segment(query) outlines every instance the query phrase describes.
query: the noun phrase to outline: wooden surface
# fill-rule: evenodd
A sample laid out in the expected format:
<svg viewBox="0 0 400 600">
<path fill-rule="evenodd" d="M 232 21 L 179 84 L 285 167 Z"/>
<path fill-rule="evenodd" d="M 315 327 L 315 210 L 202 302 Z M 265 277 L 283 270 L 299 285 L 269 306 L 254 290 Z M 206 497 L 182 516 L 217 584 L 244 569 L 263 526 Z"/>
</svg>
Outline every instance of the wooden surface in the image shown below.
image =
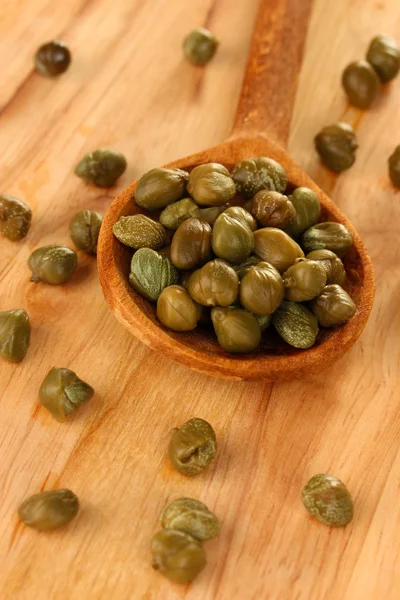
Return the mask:
<svg viewBox="0 0 400 600">
<path fill-rule="evenodd" d="M 101 294 L 94 260 L 80 256 L 80 267 L 71 283 L 58 289 L 30 283 L 26 262 L 30 251 L 41 243 L 68 242 L 67 221 L 78 208 L 105 210 L 113 196 L 145 170 L 221 141 L 231 129 L 257 2 L 161 0 L 70 0 L 59 4 L 46 0 L 3 0 L 0 16 L 0 70 L 2 74 L 0 130 L 1 189 L 28 202 L 34 211 L 32 230 L 24 244 L 0 243 L 1 310 L 25 306 L 33 323 L 32 345 L 22 365 L 0 364 L 1 407 L 0 598 L 4 600 L 158 599 L 221 600 L 229 599 L 318 600 L 398 599 L 400 592 L 400 481 L 399 307 L 399 251 L 400 193 L 393 190 L 387 178 L 387 157 L 400 139 L 395 137 L 400 125 L 400 78 L 385 89 L 373 110 L 364 113 L 348 108 L 338 83 L 344 64 L 363 55 L 368 39 L 377 33 L 399 34 L 400 25 L 398 0 L 318 0 L 315 4 L 288 147 L 294 158 L 340 206 L 360 231 L 375 265 L 378 291 L 371 319 L 356 346 L 327 373 L 281 384 L 226 382 L 196 374 L 153 353 L 129 335 L 110 313 Z M 201 499 L 222 518 L 220 538 L 207 543 L 208 566 L 189 588 L 174 586 L 151 571 L 148 544 L 166 501 L 184 495 Z M 169 429 L 196 415 L 212 422 L 219 441 L 218 458 L 208 472 L 190 481 L 173 472 L 164 458 Z M 355 520 L 346 529 L 330 530 L 308 517 L 300 501 L 301 486 L 316 472 L 331 472 L 346 481 L 355 498 Z M 81 499 L 82 512 L 67 529 L 41 535 L 18 524 L 14 509 L 30 493 L 62 486 L 72 488 Z M 52 365 L 69 367 L 97 388 L 97 396 L 68 423 L 59 424 L 37 404 L 37 388 Z M 322 168 L 314 153 L 312 139 L 319 127 L 343 118 L 356 125 L 360 146 L 355 167 L 338 178 Z M 84 151 L 108 144 L 122 150 L 129 160 L 129 169 L 114 189 L 103 191 L 85 186 L 71 174 L 71 168 Z M 70 44 L 75 58 L 70 71 L 57 81 L 48 81 L 31 72 L 31 56 L 39 43 L 58 36 Z M 191 26 L 208 25 L 222 41 L 218 54 L 206 70 L 195 69 L 181 60 L 180 41 Z"/>
</svg>

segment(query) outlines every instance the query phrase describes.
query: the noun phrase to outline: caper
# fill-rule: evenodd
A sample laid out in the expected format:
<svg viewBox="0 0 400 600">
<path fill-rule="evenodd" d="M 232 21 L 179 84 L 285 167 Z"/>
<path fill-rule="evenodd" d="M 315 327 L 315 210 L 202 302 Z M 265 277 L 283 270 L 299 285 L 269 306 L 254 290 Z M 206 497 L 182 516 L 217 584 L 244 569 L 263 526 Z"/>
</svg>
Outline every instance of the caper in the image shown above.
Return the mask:
<svg viewBox="0 0 400 600">
<path fill-rule="evenodd" d="M 319 324 L 323 327 L 332 327 L 345 322 L 349 319 L 356 313 L 357 307 L 347 292 L 341 286 L 334 284 L 326 286 L 318 297 L 314 299 L 311 305 L 312 310 L 318 319 Z"/>
<path fill-rule="evenodd" d="M 252 201 L 252 213 L 259 223 L 265 227 L 274 227 L 283 229 L 289 225 L 296 217 L 296 209 L 290 200 L 284 195 L 276 191 L 260 190 L 254 197 Z"/>
<path fill-rule="evenodd" d="M 224 212 L 229 215 L 241 220 L 248 225 L 250 229 L 254 232 L 257 228 L 257 223 L 250 212 L 244 208 L 239 206 L 234 206 L 227 208 Z"/>
<path fill-rule="evenodd" d="M 253 255 L 251 255 L 243 262 L 237 265 L 233 264 L 232 267 L 238 275 L 239 279 L 242 279 L 248 267 L 256 265 L 263 261 L 262 260 L 262 259 L 257 256 Z"/>
<path fill-rule="evenodd" d="M 320 294 L 325 287 L 327 278 L 325 271 L 320 262 L 301 258 L 296 260 L 294 264 L 286 270 L 282 276 L 285 289 L 285 299 L 294 302 L 301 302 L 310 300 Z"/>
<path fill-rule="evenodd" d="M 342 77 L 342 84 L 344 89 L 351 104 L 361 109 L 368 109 L 372 104 L 378 95 L 380 83 L 379 77 L 373 67 L 366 60 L 359 60 L 348 65 L 344 71 Z"/>
<path fill-rule="evenodd" d="M 41 385 L 39 391 L 39 398 L 40 402 L 58 421 L 62 422 L 82 404 L 92 398 L 94 394 L 94 389 L 88 384 L 83 381 L 72 371 L 66 368 L 53 367 L 46 376 Z"/>
<path fill-rule="evenodd" d="M 176 285 L 172 285 L 162 290 L 157 302 L 157 316 L 160 322 L 173 331 L 189 331 L 195 328 L 201 315 L 201 307 L 195 303 L 183 287 Z"/>
<path fill-rule="evenodd" d="M 382 83 L 386 83 L 392 80 L 398 73 L 400 69 L 400 49 L 392 38 L 386 35 L 378 35 L 372 39 L 368 49 L 366 57 L 368 62 L 369 62 L 377 73 Z"/>
<path fill-rule="evenodd" d="M 260 326 L 261 332 L 265 331 L 270 325 L 272 321 L 272 314 L 270 315 L 258 315 L 257 318 L 258 322 Z"/>
<path fill-rule="evenodd" d="M 28 265 L 32 272 L 31 281 L 37 283 L 41 281 L 53 285 L 59 285 L 64 283 L 69 280 L 76 268 L 77 264 L 77 255 L 75 251 L 68 247 L 59 245 L 51 245 L 41 247 L 32 252 L 28 260 Z"/>
<path fill-rule="evenodd" d="M 152 302 L 156 302 L 163 290 L 169 286 L 177 284 L 179 280 L 179 272 L 168 257 L 164 256 L 149 248 L 140 248 L 133 256 L 131 262 L 131 268 L 129 277 L 129 281 L 134 289 L 145 298 Z"/>
<path fill-rule="evenodd" d="M 67 70 L 71 61 L 71 54 L 68 48 L 64 42 L 56 40 L 41 45 L 35 54 L 34 61 L 36 70 L 42 75 L 49 77 L 53 77 L 61 74 Z"/>
<path fill-rule="evenodd" d="M 284 287 L 282 279 L 277 269 L 268 263 L 264 262 L 260 262 L 259 264 L 248 268 L 241 280 L 240 289 L 240 304 L 251 312 L 256 315 L 268 315 L 274 312 L 280 304 L 283 299 L 284 293 Z"/>
<path fill-rule="evenodd" d="M 337 124 L 326 126 L 317 134 L 314 141 L 316 149 L 323 163 L 330 169 L 336 172 L 341 172 L 349 168 L 354 164 L 356 157 L 356 152 L 358 144 L 354 130 L 348 123 L 338 123 Z"/>
<path fill-rule="evenodd" d="M 320 474 L 312 477 L 302 491 L 302 497 L 303 503 L 308 512 L 318 520 L 323 523 L 330 526 L 346 526 L 353 518 L 354 509 L 352 499 L 350 493 L 344 483 L 334 476 L 324 474 Z"/>
<path fill-rule="evenodd" d="M 209 224 L 196 218 L 191 218 L 182 222 L 175 233 L 171 245 L 171 260 L 177 268 L 184 270 L 189 270 L 201 265 L 211 257 L 211 228 Z"/>
<path fill-rule="evenodd" d="M 307 254 L 306 258 L 310 260 L 318 261 L 324 269 L 327 277 L 326 285 L 333 284 L 343 285 L 346 278 L 346 272 L 342 261 L 334 252 L 324 249 L 313 251 Z"/>
<path fill-rule="evenodd" d="M 309 252 L 320 249 L 327 249 L 333 251 L 340 258 L 344 257 L 352 245 L 353 243 L 353 234 L 343 225 L 336 222 L 325 222 L 317 224 L 305 231 L 301 239 L 301 244 L 305 251 Z"/>
<path fill-rule="evenodd" d="M 151 543 L 151 548 L 153 559 L 152 567 L 173 582 L 185 584 L 190 582 L 202 571 L 206 564 L 206 557 L 204 549 L 200 542 L 185 532 L 169 529 L 164 529 L 156 533 L 153 537 Z"/>
<path fill-rule="evenodd" d="M 6 311 L 0 311 L 0 357 L 11 362 L 18 362 L 22 361 L 26 354 L 30 344 L 31 326 L 28 314 L 24 309 L 14 309 Z"/>
<path fill-rule="evenodd" d="M 69 225 L 69 231 L 71 239 L 76 246 L 78 248 L 88 254 L 96 254 L 98 239 L 102 222 L 102 215 L 97 212 L 89 210 L 83 210 L 76 213 L 72 218 Z"/>
<path fill-rule="evenodd" d="M 74 173 L 86 183 L 105 188 L 113 186 L 119 177 L 123 174 L 127 167 L 127 163 L 126 159 L 122 153 L 114 149 L 106 148 L 102 148 L 89 152 L 84 155 L 75 168 Z"/>
<path fill-rule="evenodd" d="M 296 215 L 293 221 L 285 228 L 285 232 L 296 239 L 307 229 L 318 222 L 320 216 L 321 208 L 317 195 L 310 189 L 306 187 L 297 187 L 289 197 L 289 200 L 293 205 L 296 211 Z"/>
<path fill-rule="evenodd" d="M 283 301 L 279 308 L 272 314 L 272 321 L 273 325 L 283 340 L 293 347 L 301 349 L 307 349 L 314 345 L 319 330 L 318 325 L 317 318 L 303 305 L 295 302 Z"/>
<path fill-rule="evenodd" d="M 212 461 L 216 457 L 217 446 L 215 433 L 211 425 L 205 420 L 198 418 L 192 418 L 179 428 L 174 429 L 171 436 L 168 448 L 168 455 L 171 462 L 175 469 L 182 474 L 188 476 L 195 476 L 204 470 Z"/>
<path fill-rule="evenodd" d="M 272 159 L 267 157 L 254 157 L 244 159 L 235 166 L 231 174 L 236 186 L 237 191 L 248 197 L 252 197 L 259 191 L 263 189 L 276 191 L 282 193 L 285 191 L 287 184 L 287 176 L 285 170 L 279 163 Z"/>
<path fill-rule="evenodd" d="M 202 66 L 209 62 L 213 58 L 218 46 L 218 42 L 215 36 L 209 31 L 203 28 L 196 28 L 187 35 L 183 42 L 183 52 L 185 57 L 193 64 Z"/>
<path fill-rule="evenodd" d="M 292 238 L 280 229 L 267 227 L 257 230 L 254 234 L 254 251 L 262 260 L 271 264 L 281 273 L 290 267 L 294 263 L 296 259 L 304 256 L 302 249 Z"/>
<path fill-rule="evenodd" d="M 18 508 L 18 515 L 25 525 L 37 530 L 42 531 L 53 530 L 68 524 L 75 518 L 79 510 L 79 501 L 77 497 L 71 490 L 65 489 L 59 489 L 57 490 L 45 491 L 34 495 L 27 498 Z"/>
<path fill-rule="evenodd" d="M 233 216 L 224 211 L 217 219 L 214 225 L 212 239 L 212 248 L 214 252 L 218 257 L 223 258 L 233 263 L 242 263 L 251 253 L 254 246 L 254 236 L 252 231 L 246 221 L 241 217 Z"/>
<path fill-rule="evenodd" d="M 216 259 L 207 263 L 200 269 L 193 272 L 189 279 L 187 289 L 190 296 L 198 303 L 204 306 L 228 306 L 234 303 L 238 295 L 239 285 L 239 280 L 238 276 L 232 267 L 227 263 L 220 259 Z"/>
<path fill-rule="evenodd" d="M 156 250 L 165 244 L 165 230 L 161 224 L 142 214 L 134 214 L 136 215 L 121 216 L 113 226 L 113 233 L 118 240 L 127 246 L 137 249 L 145 247 Z"/>
<path fill-rule="evenodd" d="M 150 211 L 159 210 L 176 201 L 183 198 L 185 192 L 189 174 L 185 171 L 178 169 L 154 168 L 142 176 L 139 181 L 134 196 L 137 205 Z"/>
<path fill-rule="evenodd" d="M 28 205 L 22 201 L 10 195 L 2 195 L 0 198 L 0 234 L 1 234 L 8 239 L 14 241 L 23 239 L 27 234 L 31 223 L 32 213 Z"/>
<path fill-rule="evenodd" d="M 217 336 L 218 342 L 225 351 L 232 353 L 249 353 L 256 349 L 261 340 L 261 328 L 256 316 L 245 310 L 238 308 L 228 308 L 214 307 L 211 312 L 211 316 L 215 332 Z"/>
<path fill-rule="evenodd" d="M 200 210 L 196 203 L 190 198 L 183 198 L 165 207 L 161 213 L 159 219 L 160 223 L 165 227 L 169 229 L 176 230 L 183 221 L 191 217 L 195 217 L 199 218 L 200 214 Z"/>
<path fill-rule="evenodd" d="M 201 541 L 211 539 L 218 535 L 220 528 L 219 520 L 202 502 L 189 498 L 179 498 L 171 503 L 164 509 L 160 518 L 161 526 L 165 529 L 169 529 L 182 531 Z"/>
<path fill-rule="evenodd" d="M 223 165 L 216 163 L 208 163 L 195 167 L 190 173 L 187 188 L 188 192 L 194 199 L 197 204 L 201 206 L 220 206 L 225 204 L 235 196 L 236 188 L 232 178 L 229 172 Z"/>
<path fill-rule="evenodd" d="M 400 145 L 395 148 L 393 154 L 389 158 L 388 162 L 389 168 L 389 175 L 392 182 L 395 187 L 400 188 Z"/>
</svg>

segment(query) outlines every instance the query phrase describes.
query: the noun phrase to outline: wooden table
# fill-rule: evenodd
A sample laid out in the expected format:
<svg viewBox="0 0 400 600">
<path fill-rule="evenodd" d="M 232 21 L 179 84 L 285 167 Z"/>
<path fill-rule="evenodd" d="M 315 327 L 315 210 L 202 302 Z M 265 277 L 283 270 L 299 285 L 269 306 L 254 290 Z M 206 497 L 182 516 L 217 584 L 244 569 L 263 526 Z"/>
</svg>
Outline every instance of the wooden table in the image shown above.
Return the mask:
<svg viewBox="0 0 400 600">
<path fill-rule="evenodd" d="M 79 255 L 79 269 L 70 284 L 56 288 L 30 282 L 26 262 L 30 252 L 39 245 L 69 242 L 68 221 L 78 208 L 105 210 L 113 196 L 147 169 L 218 142 L 230 132 L 256 9 L 257 0 L 67 0 L 3 0 L 0 17 L 0 158 L 1 190 L 29 202 L 35 218 L 25 243 L 0 242 L 0 310 L 25 307 L 33 324 L 31 350 L 21 365 L 0 364 L 1 417 L 0 600 L 176 600 L 272 599 L 277 600 L 392 600 L 400 598 L 400 400 L 399 387 L 400 197 L 387 178 L 387 158 L 400 139 L 400 78 L 386 86 L 374 108 L 364 113 L 348 107 L 339 84 L 344 65 L 363 56 L 370 37 L 383 31 L 400 37 L 399 0 L 319 0 L 315 2 L 288 147 L 295 159 L 340 206 L 361 232 L 375 265 L 377 284 L 376 302 L 369 324 L 353 350 L 327 373 L 288 383 L 235 383 L 196 374 L 148 350 L 116 322 L 102 297 L 94 259 Z M 179 588 L 150 569 L 149 542 L 165 502 L 182 495 L 202 499 L 222 519 L 222 535 L 207 544 L 208 566 L 192 585 Z M 212 422 L 219 440 L 218 458 L 208 471 L 192 480 L 174 473 L 164 456 L 170 429 L 196 415 Z M 355 520 L 345 529 L 330 529 L 309 518 L 302 505 L 299 492 L 309 477 L 321 471 L 335 474 L 347 483 L 355 499 Z M 81 500 L 81 514 L 68 528 L 44 535 L 21 526 L 14 511 L 22 499 L 35 492 L 59 487 L 73 488 Z M 53 365 L 71 368 L 96 388 L 96 397 L 67 423 L 59 424 L 37 402 L 38 386 Z M 354 168 L 337 177 L 321 166 L 313 149 L 313 137 L 320 127 L 344 119 L 356 126 L 360 147 Z M 72 174 L 72 168 L 84 152 L 106 144 L 126 154 L 130 167 L 114 188 L 105 191 L 86 186 Z M 201 25 L 211 28 L 222 42 L 217 57 L 205 70 L 197 69 L 182 61 L 180 42 L 190 28 Z M 38 45 L 58 36 L 72 47 L 73 63 L 67 74 L 53 81 L 32 71 L 32 56 Z"/>
</svg>

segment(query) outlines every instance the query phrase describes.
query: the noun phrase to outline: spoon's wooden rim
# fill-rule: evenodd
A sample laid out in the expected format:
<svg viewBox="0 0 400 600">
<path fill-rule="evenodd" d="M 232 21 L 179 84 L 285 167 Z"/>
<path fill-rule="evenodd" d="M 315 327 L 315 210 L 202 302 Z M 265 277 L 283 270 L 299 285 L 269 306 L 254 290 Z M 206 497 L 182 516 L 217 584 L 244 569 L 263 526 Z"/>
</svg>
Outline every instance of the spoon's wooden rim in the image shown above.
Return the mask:
<svg viewBox="0 0 400 600">
<path fill-rule="evenodd" d="M 357 313 L 346 323 L 336 329 L 328 340 L 307 350 L 301 350 L 290 355 L 235 355 L 217 356 L 196 350 L 174 338 L 145 315 L 133 301 L 119 267 L 114 252 L 116 242 L 111 229 L 121 215 L 131 214 L 134 203 L 133 196 L 136 186 L 136 181 L 115 198 L 104 217 L 98 244 L 98 265 L 100 281 L 106 299 L 117 319 L 142 342 L 171 359 L 183 364 L 192 369 L 215 376 L 241 380 L 257 379 L 278 380 L 300 377 L 318 372 L 326 368 L 345 353 L 359 337 L 368 319 L 373 303 L 375 286 L 372 263 L 357 231 L 337 207 L 293 161 L 282 148 L 261 137 L 254 139 L 233 139 L 207 150 L 170 163 L 165 167 L 174 168 L 183 168 L 207 162 L 235 163 L 248 156 L 267 155 L 282 163 L 288 174 L 289 181 L 297 186 L 307 186 L 317 193 L 322 206 L 330 213 L 330 217 L 346 226 L 354 235 L 354 245 L 363 268 L 363 283 L 359 290 Z"/>
</svg>

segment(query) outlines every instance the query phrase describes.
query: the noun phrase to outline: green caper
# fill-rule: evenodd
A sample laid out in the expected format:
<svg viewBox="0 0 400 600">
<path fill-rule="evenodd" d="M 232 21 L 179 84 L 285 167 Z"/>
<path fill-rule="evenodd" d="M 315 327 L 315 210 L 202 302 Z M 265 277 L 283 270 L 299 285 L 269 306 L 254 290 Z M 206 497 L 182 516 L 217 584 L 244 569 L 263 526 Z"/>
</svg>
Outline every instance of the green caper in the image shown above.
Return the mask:
<svg viewBox="0 0 400 600">
<path fill-rule="evenodd" d="M 178 169 L 154 168 L 142 176 L 139 181 L 134 196 L 137 205 L 150 211 L 159 210 L 176 201 L 183 198 L 185 192 L 189 174 L 185 171 Z"/>
<path fill-rule="evenodd" d="M 187 270 L 195 268 L 208 260 L 211 256 L 211 228 L 209 224 L 196 218 L 191 218 L 182 222 L 175 233 L 171 245 L 171 260 L 178 269 Z"/>
<path fill-rule="evenodd" d="M 185 57 L 193 64 L 202 66 L 209 62 L 213 57 L 218 47 L 218 42 L 215 36 L 209 31 L 203 28 L 196 28 L 187 35 L 183 42 L 183 52 Z"/>
<path fill-rule="evenodd" d="M 216 163 L 208 163 L 195 167 L 190 173 L 187 188 L 188 192 L 194 199 L 197 204 L 201 206 L 220 206 L 225 204 L 235 196 L 236 188 L 232 178 L 229 172 L 223 165 Z"/>
<path fill-rule="evenodd" d="M 307 349 L 314 345 L 319 330 L 318 325 L 317 318 L 303 305 L 295 302 L 283 301 L 279 308 L 272 314 L 272 321 L 273 325 L 283 340 L 293 347 L 301 349 Z"/>
<path fill-rule="evenodd" d="M 265 315 L 269 315 L 275 311 L 283 299 L 284 293 L 284 287 L 282 279 L 277 269 L 268 263 L 261 261 L 258 265 L 250 267 L 247 269 L 240 283 L 240 302 L 242 306 L 257 316 Z"/>
<path fill-rule="evenodd" d="M 125 245 L 136 249 L 146 247 L 156 250 L 165 244 L 165 230 L 161 224 L 142 214 L 134 214 L 136 215 L 121 216 L 113 227 L 113 232 L 116 238 Z"/>
<path fill-rule="evenodd" d="M 41 531 L 46 531 L 53 530 L 68 524 L 75 518 L 79 510 L 79 501 L 76 495 L 70 489 L 59 489 L 57 490 L 45 491 L 29 497 L 21 503 L 18 509 L 18 516 L 24 524 L 34 529 Z"/>
<path fill-rule="evenodd" d="M 285 232 L 292 237 L 297 238 L 307 229 L 318 222 L 320 216 L 321 208 L 317 195 L 310 189 L 306 187 L 297 187 L 289 197 L 289 200 L 293 205 L 296 211 L 296 215 L 293 221 L 285 228 Z"/>
<path fill-rule="evenodd" d="M 91 152 L 89 152 L 84 155 L 75 168 L 74 173 L 86 183 L 105 188 L 113 186 L 119 177 L 125 172 L 127 165 L 126 159 L 122 153 L 114 149 L 106 148 L 101 148 Z"/>
<path fill-rule="evenodd" d="M 281 273 L 290 267 L 294 263 L 296 259 L 305 256 L 299 245 L 288 235 L 280 229 L 268 227 L 257 230 L 254 234 L 254 251 L 262 260 L 271 264 Z"/>
<path fill-rule="evenodd" d="M 314 299 L 311 305 L 312 310 L 318 319 L 319 324 L 323 327 L 332 327 L 345 322 L 349 319 L 356 313 L 357 307 L 347 292 L 341 286 L 334 284 L 326 286 L 318 297 Z"/>
<path fill-rule="evenodd" d="M 320 474 L 312 477 L 302 491 L 302 497 L 303 503 L 308 512 L 318 520 L 323 523 L 330 526 L 346 526 L 353 518 L 354 509 L 352 499 L 350 493 L 344 483 L 334 476 L 324 474 Z"/>
<path fill-rule="evenodd" d="M 352 245 L 353 243 L 353 234 L 343 225 L 336 222 L 323 222 L 315 225 L 304 232 L 301 239 L 301 244 L 305 251 L 309 252 L 320 249 L 327 249 L 333 251 L 340 258 L 344 257 Z"/>
<path fill-rule="evenodd" d="M 227 205 L 223 205 L 219 206 L 214 206 L 202 208 L 198 209 L 198 218 L 203 221 L 207 222 L 208 224 L 213 225 L 220 214 L 226 210 Z"/>
<path fill-rule="evenodd" d="M 330 169 L 336 172 L 341 172 L 349 168 L 354 164 L 356 157 L 356 152 L 358 145 L 354 129 L 348 123 L 337 123 L 337 124 L 326 126 L 315 136 L 315 146 L 322 162 Z"/>
<path fill-rule="evenodd" d="M 400 69 L 400 49 L 392 38 L 386 35 L 378 35 L 372 39 L 368 49 L 366 57 L 368 62 L 369 62 L 377 73 L 382 83 L 386 83 L 392 80 L 398 73 Z"/>
<path fill-rule="evenodd" d="M 389 175 L 392 182 L 395 187 L 400 188 L 400 145 L 395 148 L 393 154 L 389 158 L 388 162 L 389 168 Z"/>
<path fill-rule="evenodd" d="M 164 509 L 160 518 L 161 526 L 165 529 L 169 529 L 182 531 L 201 541 L 211 539 L 218 535 L 220 530 L 220 526 L 218 518 L 200 501 L 189 498 L 179 498 L 171 503 Z"/>
<path fill-rule="evenodd" d="M 296 217 L 296 210 L 292 202 L 284 195 L 276 191 L 260 190 L 254 197 L 252 201 L 252 213 L 259 223 L 265 227 L 274 227 L 283 229 L 289 225 Z"/>
<path fill-rule="evenodd" d="M 0 234 L 10 240 L 15 241 L 23 239 L 27 234 L 31 223 L 32 213 L 30 207 L 22 201 L 10 195 L 2 195 L 0 198 Z"/>
<path fill-rule="evenodd" d="M 270 325 L 272 321 L 272 315 L 258 315 L 257 318 L 258 322 L 260 326 L 261 332 L 265 331 Z"/>
<path fill-rule="evenodd" d="M 24 309 L 14 309 L 6 311 L 0 311 L 0 357 L 11 362 L 18 362 L 22 361 L 26 354 L 30 344 L 31 326 L 28 314 Z"/>
<path fill-rule="evenodd" d="M 68 247 L 59 245 L 51 245 L 41 247 L 32 252 L 28 260 L 28 265 L 32 272 L 31 281 L 37 283 L 41 281 L 51 285 L 59 285 L 64 283 L 69 280 L 76 268 L 77 264 L 77 255 L 75 251 Z"/>
<path fill-rule="evenodd" d="M 257 229 L 257 223 L 250 212 L 244 208 L 239 206 L 234 206 L 227 208 L 224 212 L 229 215 L 241 220 L 248 225 L 253 232 Z"/>
<path fill-rule="evenodd" d="M 53 367 L 46 376 L 41 385 L 39 391 L 39 398 L 40 402 L 58 421 L 62 422 L 82 404 L 92 398 L 94 394 L 94 389 L 88 384 L 83 381 L 72 371 L 66 368 Z"/>
<path fill-rule="evenodd" d="M 201 307 L 195 303 L 184 288 L 178 285 L 172 285 L 162 290 L 157 302 L 157 317 L 162 324 L 174 331 L 189 331 L 195 328 L 201 315 Z"/>
<path fill-rule="evenodd" d="M 211 425 L 205 420 L 198 418 L 192 418 L 180 427 L 173 430 L 168 447 L 168 455 L 171 462 L 175 469 L 182 474 L 188 476 L 195 476 L 204 470 L 212 461 L 216 457 L 217 446 L 215 433 Z"/>
<path fill-rule="evenodd" d="M 165 227 L 169 229 L 176 230 L 183 221 L 191 217 L 200 218 L 200 210 L 196 203 L 190 198 L 183 198 L 165 207 L 161 213 L 159 219 L 160 223 Z"/>
<path fill-rule="evenodd" d="M 239 279 L 242 279 L 245 273 L 249 266 L 250 267 L 259 264 L 263 260 L 257 256 L 253 255 L 250 255 L 245 261 L 241 263 L 236 265 L 232 265 L 232 267 L 238 275 Z"/>
<path fill-rule="evenodd" d="M 239 280 L 238 276 L 232 267 L 227 263 L 220 259 L 216 259 L 208 262 L 200 269 L 193 272 L 189 278 L 187 290 L 190 296 L 198 303 L 204 306 L 228 306 L 234 303 L 238 295 L 239 285 Z"/>
<path fill-rule="evenodd" d="M 359 60 L 348 65 L 344 71 L 342 77 L 342 84 L 344 89 L 351 104 L 361 109 L 368 109 L 372 104 L 378 95 L 380 84 L 380 80 L 374 68 L 366 60 Z"/>
<path fill-rule="evenodd" d="M 129 280 L 133 288 L 140 294 L 151 302 L 156 302 L 164 288 L 177 284 L 179 280 L 179 272 L 168 257 L 164 256 L 149 248 L 141 248 L 132 256 Z"/>
<path fill-rule="evenodd" d="M 97 212 L 89 210 L 83 210 L 76 213 L 72 218 L 69 225 L 69 231 L 71 239 L 76 246 L 78 248 L 88 254 L 96 254 L 98 239 L 102 222 L 102 215 Z"/>
<path fill-rule="evenodd" d="M 276 191 L 282 193 L 285 191 L 287 184 L 287 176 L 285 170 L 279 163 L 272 159 L 267 157 L 254 157 L 244 159 L 235 166 L 231 174 L 236 186 L 237 191 L 248 197 L 252 197 L 259 191 L 263 189 Z"/>
<path fill-rule="evenodd" d="M 151 543 L 151 549 L 153 558 L 152 567 L 173 582 L 185 584 L 190 582 L 202 571 L 206 564 L 206 557 L 204 549 L 200 542 L 185 532 L 169 529 L 164 529 L 156 533 L 153 537 Z"/>
<path fill-rule="evenodd" d="M 285 299 L 294 302 L 301 302 L 311 300 L 320 294 L 325 287 L 327 278 L 326 273 L 320 262 L 301 258 L 296 260 L 294 264 L 286 270 L 282 276 L 285 289 Z"/>
<path fill-rule="evenodd" d="M 324 269 L 327 277 L 326 285 L 333 284 L 343 285 L 346 278 L 346 272 L 342 261 L 334 252 L 324 249 L 313 251 L 307 254 L 306 258 L 310 260 L 318 261 Z"/>
<path fill-rule="evenodd" d="M 211 312 L 211 316 L 215 332 L 217 336 L 218 342 L 225 351 L 232 353 L 249 353 L 256 349 L 261 340 L 261 328 L 256 316 L 245 310 L 238 308 L 228 308 L 214 307 Z"/>
<path fill-rule="evenodd" d="M 68 48 L 64 42 L 56 40 L 41 45 L 35 54 L 34 61 L 36 70 L 42 75 L 49 77 L 53 77 L 64 73 L 69 67 L 71 60 L 71 54 Z"/>
<path fill-rule="evenodd" d="M 233 263 L 242 263 L 251 253 L 254 246 L 254 234 L 245 220 L 241 217 L 233 216 L 224 211 L 217 219 L 214 225 L 212 239 L 212 248 L 215 254 L 219 257 L 227 260 Z"/>
</svg>

